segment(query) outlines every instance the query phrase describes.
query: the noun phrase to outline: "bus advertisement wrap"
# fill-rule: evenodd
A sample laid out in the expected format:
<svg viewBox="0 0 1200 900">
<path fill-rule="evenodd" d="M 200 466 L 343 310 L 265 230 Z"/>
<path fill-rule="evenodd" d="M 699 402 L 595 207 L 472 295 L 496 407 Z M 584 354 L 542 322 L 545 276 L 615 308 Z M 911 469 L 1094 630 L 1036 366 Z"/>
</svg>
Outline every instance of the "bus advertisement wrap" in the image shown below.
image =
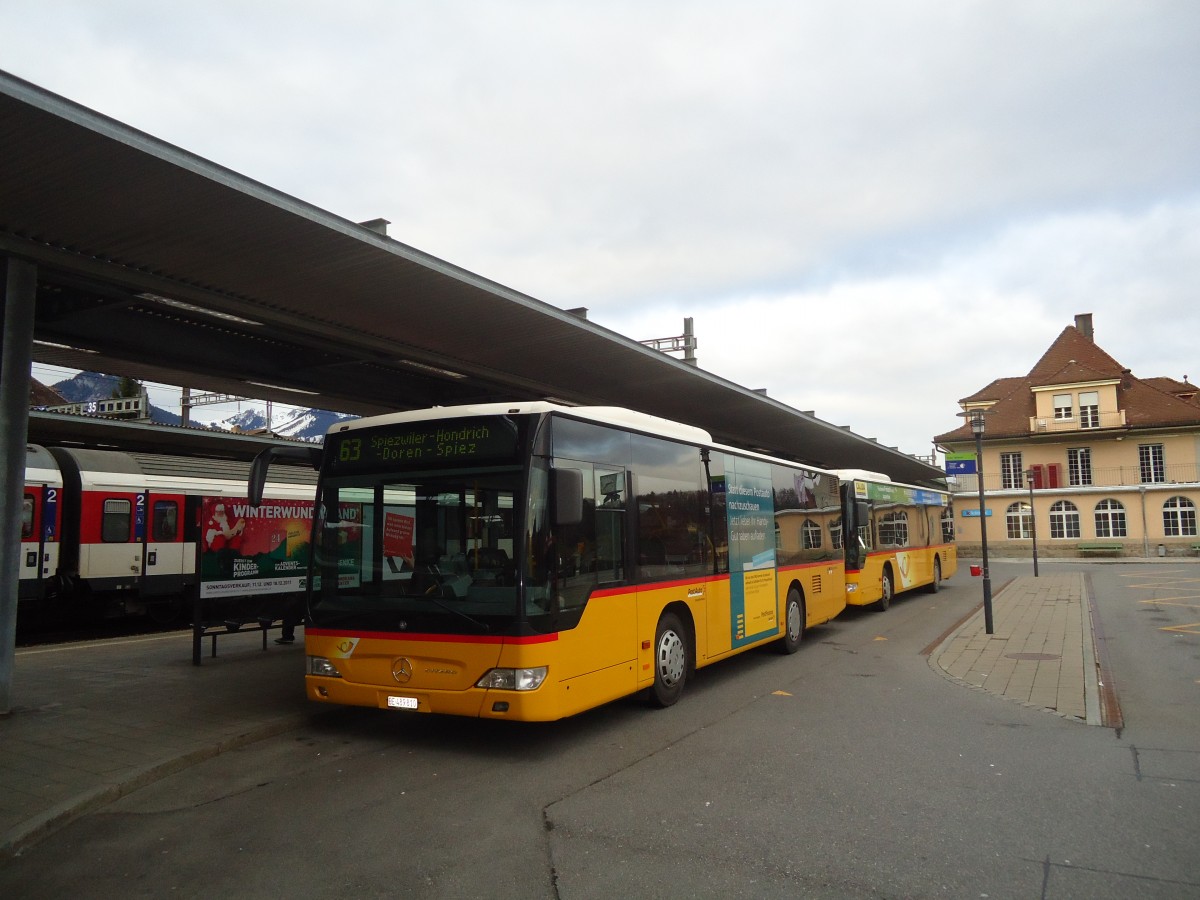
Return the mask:
<svg viewBox="0 0 1200 900">
<path fill-rule="evenodd" d="M 732 645 L 738 647 L 757 640 L 777 629 L 774 516 L 772 484 L 769 463 L 731 457 L 726 473 L 726 506 L 729 532 L 730 598 Z"/>
</svg>

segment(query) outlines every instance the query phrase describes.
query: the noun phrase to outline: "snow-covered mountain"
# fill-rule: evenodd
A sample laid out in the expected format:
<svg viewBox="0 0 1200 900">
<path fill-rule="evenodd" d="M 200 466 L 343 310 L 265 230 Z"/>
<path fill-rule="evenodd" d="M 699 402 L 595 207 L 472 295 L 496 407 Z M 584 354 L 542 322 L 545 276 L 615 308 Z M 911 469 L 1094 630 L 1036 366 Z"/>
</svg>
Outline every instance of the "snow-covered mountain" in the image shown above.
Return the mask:
<svg viewBox="0 0 1200 900">
<path fill-rule="evenodd" d="M 275 414 L 271 429 L 274 434 L 309 441 L 321 441 L 331 425 L 337 422 L 357 417 L 316 409 L 288 409 L 285 414 Z M 214 427 L 232 431 L 255 431 L 267 429 L 267 422 L 264 410 L 250 408 L 232 416 L 214 423 Z"/>
<path fill-rule="evenodd" d="M 285 408 L 273 415 L 272 432 L 278 435 L 309 441 L 321 441 L 332 423 L 356 417 L 323 410 Z M 79 403 L 111 398 L 119 382 L 118 377 L 92 372 L 80 372 L 72 378 L 56 383 L 52 387 L 69 402 Z M 264 407 L 248 407 L 231 416 L 206 423 L 199 418 L 204 408 L 192 409 L 192 421 L 194 426 L 226 431 L 259 431 L 268 428 Z M 151 418 L 154 423 L 179 425 L 182 418 L 178 415 L 151 404 Z"/>
</svg>

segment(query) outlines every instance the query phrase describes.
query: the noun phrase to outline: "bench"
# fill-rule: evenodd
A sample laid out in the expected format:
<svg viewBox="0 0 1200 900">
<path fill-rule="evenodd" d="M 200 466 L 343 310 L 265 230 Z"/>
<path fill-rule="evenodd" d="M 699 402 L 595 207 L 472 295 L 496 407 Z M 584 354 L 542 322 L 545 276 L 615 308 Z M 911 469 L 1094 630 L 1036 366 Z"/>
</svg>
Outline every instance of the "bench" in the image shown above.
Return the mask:
<svg viewBox="0 0 1200 900">
<path fill-rule="evenodd" d="M 1081 544 L 1077 546 L 1077 550 L 1080 554 L 1087 555 L 1117 555 L 1123 552 L 1123 546 L 1119 544 L 1104 544 L 1092 543 L 1090 544 Z"/>
</svg>

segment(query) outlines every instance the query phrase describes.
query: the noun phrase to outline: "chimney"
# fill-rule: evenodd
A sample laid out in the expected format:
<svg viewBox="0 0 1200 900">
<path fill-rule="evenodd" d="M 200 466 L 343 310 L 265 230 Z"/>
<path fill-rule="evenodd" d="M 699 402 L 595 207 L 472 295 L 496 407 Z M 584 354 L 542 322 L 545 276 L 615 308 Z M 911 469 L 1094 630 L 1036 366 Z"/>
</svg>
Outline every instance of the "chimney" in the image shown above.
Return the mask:
<svg viewBox="0 0 1200 900">
<path fill-rule="evenodd" d="M 358 223 L 360 225 L 383 236 L 387 236 L 387 227 L 391 221 L 382 218 L 378 218 L 367 221 Z"/>
<path fill-rule="evenodd" d="M 1090 341 L 1094 342 L 1093 331 L 1092 316 L 1091 312 L 1086 314 L 1077 314 L 1075 317 L 1075 327 Z"/>
</svg>

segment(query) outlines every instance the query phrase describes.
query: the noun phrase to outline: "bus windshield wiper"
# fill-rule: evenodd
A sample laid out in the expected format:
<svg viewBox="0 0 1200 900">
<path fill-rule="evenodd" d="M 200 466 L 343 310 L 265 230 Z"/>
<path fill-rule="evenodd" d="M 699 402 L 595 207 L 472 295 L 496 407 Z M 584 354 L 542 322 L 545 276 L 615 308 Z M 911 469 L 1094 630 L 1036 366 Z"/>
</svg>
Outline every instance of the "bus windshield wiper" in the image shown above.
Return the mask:
<svg viewBox="0 0 1200 900">
<path fill-rule="evenodd" d="M 440 608 L 463 619 L 473 625 L 481 631 L 485 633 L 490 632 L 490 628 L 487 624 L 476 619 L 462 611 L 454 608 L 446 603 L 435 594 L 427 594 L 416 595 L 418 599 L 423 599 L 431 601 Z"/>
</svg>

